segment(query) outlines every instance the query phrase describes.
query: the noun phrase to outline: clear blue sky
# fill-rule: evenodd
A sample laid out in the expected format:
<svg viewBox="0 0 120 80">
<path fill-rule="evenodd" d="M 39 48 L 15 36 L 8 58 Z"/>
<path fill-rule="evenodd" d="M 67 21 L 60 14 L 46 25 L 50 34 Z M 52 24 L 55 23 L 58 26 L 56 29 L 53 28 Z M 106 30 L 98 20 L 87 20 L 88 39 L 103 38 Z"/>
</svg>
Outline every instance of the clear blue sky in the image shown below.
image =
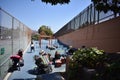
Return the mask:
<svg viewBox="0 0 120 80">
<path fill-rule="evenodd" d="M 51 4 L 47 4 L 40 1 L 42 0 L 37 0 L 33 1 L 29 0 L 0 0 L 0 7 L 9 13 L 20 21 L 26 25 L 31 29 L 34 30 L 38 30 L 40 26 L 44 25 L 49 26 L 54 33 L 58 31 L 61 28 L 67 23 L 71 20 L 82 11 L 91 3 L 91 0 L 71 0 L 71 2 L 69 4 L 61 5 L 60 4 L 53 6 Z"/>
</svg>

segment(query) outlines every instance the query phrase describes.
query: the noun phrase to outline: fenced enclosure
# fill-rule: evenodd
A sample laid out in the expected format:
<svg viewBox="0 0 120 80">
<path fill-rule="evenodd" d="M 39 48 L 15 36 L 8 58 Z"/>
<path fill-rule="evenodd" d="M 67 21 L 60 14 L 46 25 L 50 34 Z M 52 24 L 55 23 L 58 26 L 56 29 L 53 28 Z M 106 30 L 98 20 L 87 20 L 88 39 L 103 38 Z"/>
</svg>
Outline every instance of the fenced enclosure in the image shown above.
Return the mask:
<svg viewBox="0 0 120 80">
<path fill-rule="evenodd" d="M 9 59 L 10 55 L 15 54 L 16 54 L 16 53 L 19 49 L 23 49 L 24 50 L 27 46 L 31 40 L 31 29 L 27 26 L 18 20 L 8 13 L 2 9 L 0 7 L 0 78 L 2 78 L 3 80 L 3 78 L 7 73 L 7 69 L 8 69 L 10 65 L 10 61 Z"/>
</svg>

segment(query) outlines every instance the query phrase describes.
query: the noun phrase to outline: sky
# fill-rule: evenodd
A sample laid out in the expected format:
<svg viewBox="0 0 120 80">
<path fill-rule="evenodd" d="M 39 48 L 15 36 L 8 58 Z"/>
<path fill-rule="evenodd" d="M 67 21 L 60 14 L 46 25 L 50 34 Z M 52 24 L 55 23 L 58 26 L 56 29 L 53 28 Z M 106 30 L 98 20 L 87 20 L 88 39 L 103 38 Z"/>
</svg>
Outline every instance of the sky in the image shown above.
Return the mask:
<svg viewBox="0 0 120 80">
<path fill-rule="evenodd" d="M 89 5 L 91 4 L 91 0 L 70 0 L 72 1 L 68 4 L 61 5 L 61 4 L 54 5 L 48 4 L 41 2 L 41 0 L 33 0 L 35 1 L 29 0 L 0 0 L 0 7 L 7 12 L 20 21 L 29 27 L 30 29 L 38 31 L 37 30 L 43 25 L 45 25 L 51 28 L 51 30 L 55 33 L 76 16 L 82 11 Z"/>
</svg>

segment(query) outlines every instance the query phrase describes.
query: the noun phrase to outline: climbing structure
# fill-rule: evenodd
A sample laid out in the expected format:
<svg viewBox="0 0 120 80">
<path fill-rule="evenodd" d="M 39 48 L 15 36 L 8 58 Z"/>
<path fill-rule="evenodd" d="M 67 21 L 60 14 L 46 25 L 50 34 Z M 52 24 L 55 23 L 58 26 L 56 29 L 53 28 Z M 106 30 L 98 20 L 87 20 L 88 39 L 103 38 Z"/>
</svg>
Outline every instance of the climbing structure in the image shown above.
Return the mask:
<svg viewBox="0 0 120 80">
<path fill-rule="evenodd" d="M 41 47 L 42 41 L 40 40 L 44 39 L 48 39 L 49 43 L 48 45 L 52 45 L 52 42 L 53 36 L 50 36 L 46 35 L 46 34 L 43 30 L 40 34 L 39 39 L 39 44 L 41 49 Z"/>
</svg>

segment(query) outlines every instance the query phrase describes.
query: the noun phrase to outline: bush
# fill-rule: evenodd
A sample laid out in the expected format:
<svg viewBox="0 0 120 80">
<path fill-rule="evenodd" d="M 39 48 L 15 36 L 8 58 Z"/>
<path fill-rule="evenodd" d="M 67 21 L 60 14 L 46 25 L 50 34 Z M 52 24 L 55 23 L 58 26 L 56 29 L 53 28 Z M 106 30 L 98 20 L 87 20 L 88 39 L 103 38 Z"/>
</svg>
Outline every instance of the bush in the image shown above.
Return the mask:
<svg viewBox="0 0 120 80">
<path fill-rule="evenodd" d="M 82 48 L 84 49 L 79 49 L 73 53 L 72 57 L 69 63 L 68 77 L 70 80 L 73 79 L 79 80 L 81 77 L 79 76 L 85 76 L 81 78 L 84 78 L 82 79 L 85 80 L 84 77 L 87 75 L 84 75 L 84 69 L 82 68 L 95 69 L 96 71 L 94 78 L 95 79 L 88 79 L 91 80 L 120 80 L 120 75 L 119 77 L 120 71 L 120 55 L 115 56 L 113 56 L 113 53 L 111 57 L 111 54 L 105 54 L 103 50 L 99 50 L 96 48 Z M 116 55 L 116 53 L 114 53 L 114 55 Z"/>
<path fill-rule="evenodd" d="M 72 58 L 73 58 L 73 60 L 79 64 L 80 64 L 85 67 L 90 68 L 96 68 L 97 65 L 104 62 L 106 58 L 106 57 L 103 50 L 99 50 L 96 48 L 87 48 L 83 49 L 78 49 L 74 54 Z"/>
<path fill-rule="evenodd" d="M 84 80 L 84 77 L 82 76 L 86 76 L 84 74 L 84 69 L 82 68 L 95 69 L 98 67 L 100 67 L 100 65 L 103 66 L 106 59 L 107 58 L 106 55 L 105 55 L 103 50 L 99 50 L 96 48 L 82 48 L 80 49 L 79 49 L 73 53 L 73 55 L 69 63 L 69 67 L 68 76 L 69 79 L 67 80 L 71 79 L 69 80 L 74 79 L 79 80 L 79 78 L 83 78 L 83 80 Z"/>
</svg>

